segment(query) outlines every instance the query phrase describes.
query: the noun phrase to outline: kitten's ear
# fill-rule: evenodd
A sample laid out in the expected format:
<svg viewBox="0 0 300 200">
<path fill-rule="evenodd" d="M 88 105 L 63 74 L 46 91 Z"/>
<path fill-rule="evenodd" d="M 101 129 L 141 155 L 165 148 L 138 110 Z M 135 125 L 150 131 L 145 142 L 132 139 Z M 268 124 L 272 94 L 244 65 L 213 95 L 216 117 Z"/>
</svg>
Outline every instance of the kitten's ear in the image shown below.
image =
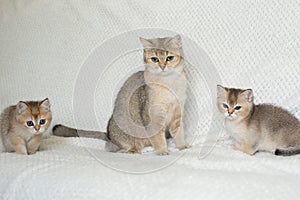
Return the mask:
<svg viewBox="0 0 300 200">
<path fill-rule="evenodd" d="M 254 98 L 252 89 L 246 89 L 248 90 L 244 90 L 242 93 L 242 94 L 244 97 L 248 102 L 252 102 Z"/>
<path fill-rule="evenodd" d="M 226 89 L 222 86 L 221 85 L 217 85 L 217 97 L 221 97 L 225 96 Z"/>
<path fill-rule="evenodd" d="M 23 113 L 28 109 L 28 105 L 24 102 L 20 101 L 17 105 L 16 107 L 17 109 L 18 114 L 22 114 Z"/>
<path fill-rule="evenodd" d="M 168 41 L 168 43 L 169 43 L 177 47 L 177 48 L 181 48 L 182 46 L 182 39 L 180 35 L 179 34 L 175 36 Z"/>
<path fill-rule="evenodd" d="M 44 99 L 44 100 L 40 102 L 39 106 L 47 111 L 51 110 L 50 109 L 50 105 L 51 106 L 50 102 L 48 98 Z"/>
<path fill-rule="evenodd" d="M 153 43 L 151 41 L 141 37 L 139 37 L 140 41 L 142 44 L 144 48 L 148 48 L 153 47 Z"/>
</svg>

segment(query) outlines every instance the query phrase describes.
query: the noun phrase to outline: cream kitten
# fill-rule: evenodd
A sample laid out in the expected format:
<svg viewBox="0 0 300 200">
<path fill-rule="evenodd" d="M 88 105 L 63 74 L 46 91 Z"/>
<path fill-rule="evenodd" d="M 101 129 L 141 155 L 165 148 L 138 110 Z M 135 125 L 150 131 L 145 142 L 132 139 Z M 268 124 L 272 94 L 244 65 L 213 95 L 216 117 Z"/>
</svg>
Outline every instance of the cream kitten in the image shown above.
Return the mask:
<svg viewBox="0 0 300 200">
<path fill-rule="evenodd" d="M 129 152 L 133 153 L 140 152 L 145 146 L 153 146 L 157 155 L 168 155 L 166 137 L 169 133 L 173 136 L 177 149 L 184 149 L 190 147 L 185 141 L 182 121 L 183 117 L 183 110 L 186 97 L 187 82 L 184 70 L 184 61 L 181 37 L 178 35 L 174 37 L 147 39 L 139 38 L 144 48 L 144 54 L 145 70 L 136 73 L 130 76 L 119 91 L 116 99 L 113 113 L 108 123 L 107 132 L 108 133 L 77 130 L 62 125 L 58 125 L 53 128 L 53 134 L 60 136 L 77 136 L 101 138 L 108 141 L 106 150 L 110 151 Z"/>
<path fill-rule="evenodd" d="M 42 101 L 31 101 L 25 102 L 21 101 L 15 106 L 11 106 L 5 109 L 1 115 L 0 123 L 1 125 L 1 137 L 5 152 L 16 152 L 20 154 L 34 154 L 38 150 L 42 137 L 43 133 L 45 133 L 51 123 L 52 117 L 49 100 L 48 98 Z"/>
<path fill-rule="evenodd" d="M 298 119 L 284 109 L 271 105 L 265 104 L 255 105 L 254 100 L 253 93 L 251 89 L 244 90 L 240 89 L 226 88 L 218 85 L 218 90 L 217 105 L 220 112 L 224 114 L 225 120 L 225 126 L 227 131 L 233 139 L 235 148 L 245 153 L 252 155 L 259 151 L 265 151 L 270 152 L 276 155 L 282 155 L 286 156 L 300 153 L 300 123 Z"/>
</svg>

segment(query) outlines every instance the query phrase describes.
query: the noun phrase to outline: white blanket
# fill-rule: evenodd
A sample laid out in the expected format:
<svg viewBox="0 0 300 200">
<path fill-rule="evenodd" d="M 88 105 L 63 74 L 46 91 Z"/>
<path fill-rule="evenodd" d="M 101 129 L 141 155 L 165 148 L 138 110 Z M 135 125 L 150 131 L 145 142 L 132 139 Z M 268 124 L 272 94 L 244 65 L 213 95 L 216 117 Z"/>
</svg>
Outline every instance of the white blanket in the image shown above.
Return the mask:
<svg viewBox="0 0 300 200">
<path fill-rule="evenodd" d="M 171 155 L 164 157 L 157 156 L 150 150 L 141 155 L 119 154 L 108 153 L 103 150 L 104 142 L 91 139 L 71 139 L 52 137 L 44 140 L 42 144 L 42 150 L 33 156 L 24 156 L 11 153 L 0 153 L 1 167 L 1 172 L 0 190 L 2 199 L 297 199 L 299 195 L 299 156 L 289 157 L 277 157 L 263 152 L 252 157 L 233 150 L 229 146 L 222 144 L 217 145 L 207 157 L 200 159 L 198 157 L 202 145 L 197 145 L 180 157 L 181 153 L 171 148 Z"/>
<path fill-rule="evenodd" d="M 104 152 L 104 141 L 82 138 L 62 138 L 51 136 L 45 137 L 41 145 L 41 150 L 34 155 L 24 156 L 13 153 L 0 153 L 0 199 L 297 199 L 300 194 L 300 156 L 279 157 L 266 153 L 259 153 L 254 156 L 249 156 L 233 150 L 228 139 L 224 133 L 219 134 L 221 121 L 215 118 L 214 101 L 216 84 L 245 88 L 254 88 L 256 103 L 267 102 L 282 106 L 300 118 L 300 87 L 299 82 L 300 66 L 300 17 L 299 13 L 300 5 L 297 0 L 283 2 L 267 0 L 262 2 L 250 1 L 183 1 L 179 0 L 151 1 L 142 0 L 120 1 L 39 1 L 5 0 L 0 2 L 0 110 L 21 100 L 37 100 L 49 97 L 52 104 L 53 124 L 61 123 L 83 129 L 104 130 L 113 108 L 113 101 L 118 90 L 127 77 L 142 66 L 142 52 L 139 45 L 138 37 L 164 37 L 182 34 L 187 61 L 191 64 L 188 70 L 190 84 L 185 123 L 189 140 L 194 145 L 191 149 L 181 152 L 174 149 L 171 141 L 170 146 L 171 155 L 162 157 L 156 156 L 151 148 L 145 150 L 142 155 L 118 154 Z M 94 86 L 88 99 L 84 92 L 79 96 L 82 79 L 87 86 Z M 88 108 L 94 108 L 93 112 L 77 112 L 77 102 Z M 91 64 L 97 72 L 88 77 L 81 76 Z M 101 66 L 107 58 L 109 62 L 105 66 Z M 99 68 L 104 69 L 99 75 Z M 130 49 L 124 53 L 123 49 Z"/>
</svg>

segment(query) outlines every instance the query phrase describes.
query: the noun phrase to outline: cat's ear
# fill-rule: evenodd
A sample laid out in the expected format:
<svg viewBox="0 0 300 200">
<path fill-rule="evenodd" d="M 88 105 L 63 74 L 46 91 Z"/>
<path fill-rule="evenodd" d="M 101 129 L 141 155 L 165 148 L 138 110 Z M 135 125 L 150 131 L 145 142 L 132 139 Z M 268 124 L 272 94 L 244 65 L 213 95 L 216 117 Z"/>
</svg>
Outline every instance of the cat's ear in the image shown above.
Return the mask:
<svg viewBox="0 0 300 200">
<path fill-rule="evenodd" d="M 244 90 L 242 93 L 243 97 L 244 95 L 245 100 L 247 100 L 249 102 L 253 102 L 253 100 L 254 98 L 252 89 L 246 89 L 248 90 Z"/>
<path fill-rule="evenodd" d="M 28 109 L 28 105 L 24 102 L 20 101 L 17 105 L 16 107 L 18 114 L 22 114 L 23 113 Z"/>
<path fill-rule="evenodd" d="M 39 106 L 45 110 L 48 111 L 50 110 L 50 106 L 51 106 L 50 102 L 48 98 L 44 99 L 44 100 L 40 102 Z"/>
<path fill-rule="evenodd" d="M 226 89 L 222 86 L 221 85 L 217 85 L 217 97 L 221 97 L 225 96 Z"/>
<path fill-rule="evenodd" d="M 174 46 L 178 48 L 181 48 L 182 46 L 182 39 L 180 35 L 179 34 L 175 36 L 168 41 L 167 40 L 168 43 L 173 45 Z"/>
<path fill-rule="evenodd" d="M 179 47 L 182 47 L 182 39 L 180 35 L 179 34 L 175 36 L 174 36 L 173 40 L 172 38 L 173 43 Z"/>
<path fill-rule="evenodd" d="M 149 40 L 141 37 L 139 37 L 140 41 L 142 44 L 144 48 L 149 48 L 153 47 L 153 43 Z"/>
</svg>

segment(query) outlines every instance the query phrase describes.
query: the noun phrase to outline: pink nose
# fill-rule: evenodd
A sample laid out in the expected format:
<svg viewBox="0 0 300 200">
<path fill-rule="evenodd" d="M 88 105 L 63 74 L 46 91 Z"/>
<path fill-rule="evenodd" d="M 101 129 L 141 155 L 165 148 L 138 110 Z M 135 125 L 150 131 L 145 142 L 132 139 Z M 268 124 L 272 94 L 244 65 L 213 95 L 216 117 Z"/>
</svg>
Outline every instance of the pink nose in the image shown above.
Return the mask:
<svg viewBox="0 0 300 200">
<path fill-rule="evenodd" d="M 228 111 L 229 116 L 231 116 L 233 113 L 233 111 Z"/>
</svg>

